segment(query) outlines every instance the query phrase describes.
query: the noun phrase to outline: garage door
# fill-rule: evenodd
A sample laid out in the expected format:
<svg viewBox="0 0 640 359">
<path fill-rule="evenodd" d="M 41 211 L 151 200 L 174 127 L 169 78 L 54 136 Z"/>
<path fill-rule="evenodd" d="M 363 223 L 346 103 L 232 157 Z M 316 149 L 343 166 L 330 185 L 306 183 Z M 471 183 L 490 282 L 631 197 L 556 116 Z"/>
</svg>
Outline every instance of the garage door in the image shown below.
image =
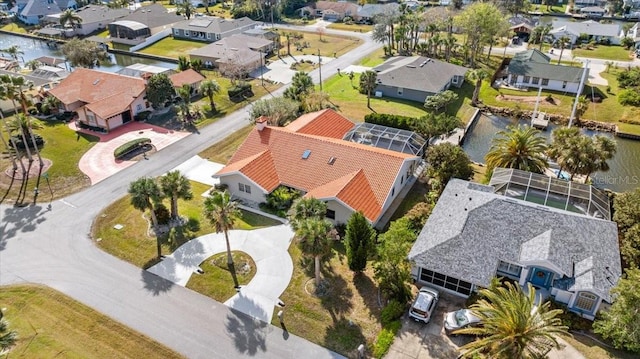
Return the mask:
<svg viewBox="0 0 640 359">
<path fill-rule="evenodd" d="M 473 285 L 469 282 L 461 280 L 457 278 L 449 276 L 423 268 L 421 268 L 420 275 L 420 281 L 435 285 L 463 295 L 468 296 L 471 294 Z"/>
</svg>

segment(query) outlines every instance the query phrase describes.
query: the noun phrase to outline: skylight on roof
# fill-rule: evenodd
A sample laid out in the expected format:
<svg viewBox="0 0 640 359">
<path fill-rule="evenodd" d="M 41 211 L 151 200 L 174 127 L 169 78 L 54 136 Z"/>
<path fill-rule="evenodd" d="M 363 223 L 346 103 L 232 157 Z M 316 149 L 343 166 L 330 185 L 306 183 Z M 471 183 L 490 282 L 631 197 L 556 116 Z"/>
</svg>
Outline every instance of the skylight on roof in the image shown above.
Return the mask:
<svg viewBox="0 0 640 359">
<path fill-rule="evenodd" d="M 305 150 L 302 155 L 302 159 L 306 159 L 310 156 L 311 152 L 311 150 Z"/>
</svg>

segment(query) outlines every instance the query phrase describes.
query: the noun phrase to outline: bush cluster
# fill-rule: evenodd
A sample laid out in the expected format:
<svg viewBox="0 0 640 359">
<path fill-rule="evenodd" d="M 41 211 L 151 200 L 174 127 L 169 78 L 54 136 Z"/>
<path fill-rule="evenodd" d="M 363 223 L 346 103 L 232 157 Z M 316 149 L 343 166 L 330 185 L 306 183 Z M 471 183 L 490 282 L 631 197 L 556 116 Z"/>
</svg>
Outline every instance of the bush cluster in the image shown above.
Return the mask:
<svg viewBox="0 0 640 359">
<path fill-rule="evenodd" d="M 140 139 L 135 139 L 124 144 L 120 146 L 114 150 L 114 156 L 116 159 L 121 157 L 141 147 L 151 143 L 151 140 L 148 138 L 138 138 Z"/>
<path fill-rule="evenodd" d="M 244 96 L 252 96 L 252 93 L 251 84 L 244 82 L 239 82 L 234 86 L 230 87 L 227 92 L 230 99 L 235 99 L 240 98 Z"/>
<path fill-rule="evenodd" d="M 365 116 L 364 121 L 368 123 L 376 124 L 401 129 L 412 131 L 415 118 L 411 117 L 391 114 L 375 113 L 370 113 Z"/>
</svg>

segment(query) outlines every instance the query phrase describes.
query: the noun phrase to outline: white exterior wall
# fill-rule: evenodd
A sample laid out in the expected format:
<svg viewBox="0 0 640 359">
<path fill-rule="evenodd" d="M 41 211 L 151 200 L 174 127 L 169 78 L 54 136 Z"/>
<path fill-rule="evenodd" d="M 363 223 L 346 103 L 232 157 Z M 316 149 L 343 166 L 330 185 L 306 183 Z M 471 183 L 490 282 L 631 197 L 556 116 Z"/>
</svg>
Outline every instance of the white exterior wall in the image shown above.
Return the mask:
<svg viewBox="0 0 640 359">
<path fill-rule="evenodd" d="M 328 210 L 332 210 L 335 211 L 335 219 L 330 221 L 336 224 L 346 224 L 349 219 L 354 212 L 352 209 L 345 206 L 341 203 L 335 200 L 330 200 L 326 202 Z"/>
<path fill-rule="evenodd" d="M 555 300 L 559 302 L 564 304 L 568 304 L 571 300 L 574 295 L 572 292 L 570 292 L 558 289 L 553 287 L 552 289 L 551 287 L 551 295 L 554 296 Z"/>
<path fill-rule="evenodd" d="M 111 117 L 105 120 L 108 124 L 108 130 L 111 130 L 123 125 L 123 119 L 121 114 L 118 114 L 118 115 Z"/>
<path fill-rule="evenodd" d="M 579 88 L 579 82 L 567 82 L 566 86 L 567 87 L 563 88 L 563 81 L 548 79 L 549 80 L 547 85 L 542 85 L 542 90 L 551 90 L 560 92 L 564 92 L 577 93 Z M 531 77 L 528 84 L 523 82 L 524 76 L 518 75 L 514 86 L 522 87 L 526 87 L 536 89 L 540 88 L 542 81 L 541 77 L 538 84 L 531 84 Z M 508 83 L 511 84 L 513 75 L 509 75 Z"/>
<path fill-rule="evenodd" d="M 397 174 L 396 178 L 394 182 L 393 188 L 395 188 L 393 195 L 391 195 L 392 190 L 389 188 L 389 193 L 382 207 L 381 216 L 383 216 L 393 201 L 407 184 L 408 180 L 413 173 L 413 172 L 418 166 L 420 161 L 421 161 L 419 157 L 416 157 L 412 159 L 407 159 L 403 164 L 400 170 Z"/>
<path fill-rule="evenodd" d="M 80 35 L 87 35 L 91 33 L 100 29 L 105 29 L 107 24 L 106 20 L 107 21 L 111 22 L 110 19 L 105 19 L 105 22 L 83 23 L 81 24 L 82 28 L 79 28 L 75 29 L 75 32 Z"/>
<path fill-rule="evenodd" d="M 148 110 L 147 106 L 146 105 L 147 101 L 143 99 L 146 95 L 146 92 L 143 92 L 142 94 L 133 101 L 131 105 L 132 117 L 143 111 Z"/>
<path fill-rule="evenodd" d="M 266 194 L 263 189 L 253 182 L 246 177 L 240 174 L 228 174 L 220 177 L 220 184 L 226 184 L 229 188 L 229 192 L 236 197 L 247 200 L 252 202 L 259 203 L 265 202 L 265 198 Z M 239 183 L 250 186 L 251 190 L 250 194 L 243 192 L 239 191 Z"/>
</svg>

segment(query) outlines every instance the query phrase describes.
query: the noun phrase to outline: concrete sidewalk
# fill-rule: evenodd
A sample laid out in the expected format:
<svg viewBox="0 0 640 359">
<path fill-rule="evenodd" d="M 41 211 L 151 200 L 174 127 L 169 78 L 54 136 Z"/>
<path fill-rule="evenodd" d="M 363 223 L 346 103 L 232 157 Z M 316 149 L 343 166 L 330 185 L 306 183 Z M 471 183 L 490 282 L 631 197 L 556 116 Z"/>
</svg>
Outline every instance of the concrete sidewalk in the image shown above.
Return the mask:
<svg viewBox="0 0 640 359">
<path fill-rule="evenodd" d="M 186 177 L 190 180 L 213 186 L 219 183 L 219 179 L 215 179 L 211 176 L 224 167 L 224 165 L 204 159 L 197 155 L 196 155 L 173 169 L 170 171 L 178 170 Z"/>
<path fill-rule="evenodd" d="M 270 324 L 273 313 L 274 307 L 278 302 L 280 296 L 289 284 L 293 271 L 293 264 L 287 250 L 293 237 L 293 232 L 288 225 L 280 225 L 250 231 L 240 230 L 233 230 L 229 232 L 230 249 L 244 252 L 251 256 L 256 265 L 256 273 L 251 282 L 241 288 L 239 293 L 235 295 L 224 303 L 225 305 L 260 320 Z M 226 251 L 226 245 L 223 233 L 214 233 L 196 238 L 184 244 L 161 262 L 147 270 L 180 286 L 185 286 L 200 264 L 212 255 Z"/>
</svg>

